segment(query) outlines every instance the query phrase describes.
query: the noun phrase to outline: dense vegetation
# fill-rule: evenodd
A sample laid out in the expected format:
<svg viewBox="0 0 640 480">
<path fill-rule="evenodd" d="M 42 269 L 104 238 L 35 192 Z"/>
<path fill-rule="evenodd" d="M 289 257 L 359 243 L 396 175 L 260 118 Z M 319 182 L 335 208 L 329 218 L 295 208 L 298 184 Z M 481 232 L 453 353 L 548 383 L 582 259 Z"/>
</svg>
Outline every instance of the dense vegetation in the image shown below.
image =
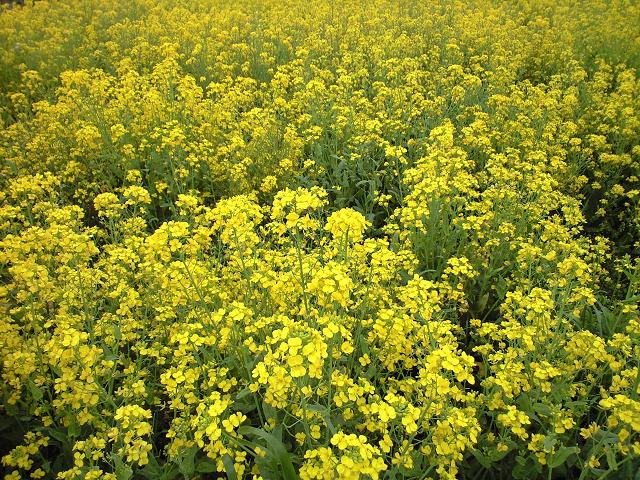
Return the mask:
<svg viewBox="0 0 640 480">
<path fill-rule="evenodd" d="M 0 454 L 7 478 L 110 479 L 240 478 L 285 479 L 632 479 L 640 469 L 640 80 L 640 3 L 620 0 L 424 1 L 225 0 L 175 1 L 52 0 L 0 7 Z"/>
</svg>

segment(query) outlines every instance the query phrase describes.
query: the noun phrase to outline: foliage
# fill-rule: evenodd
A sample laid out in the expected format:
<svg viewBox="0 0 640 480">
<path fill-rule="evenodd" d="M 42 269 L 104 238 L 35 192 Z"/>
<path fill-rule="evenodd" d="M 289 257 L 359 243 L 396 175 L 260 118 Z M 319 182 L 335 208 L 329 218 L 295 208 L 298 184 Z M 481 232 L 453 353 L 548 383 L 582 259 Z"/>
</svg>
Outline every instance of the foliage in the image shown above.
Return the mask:
<svg viewBox="0 0 640 480">
<path fill-rule="evenodd" d="M 625 1 L 350 1 L 150 1 L 63 0 L 0 8 L 0 375 L 0 451 L 7 478 L 110 479 L 244 478 L 267 479 L 531 479 L 632 479 L 640 469 L 640 80 L 640 5 Z"/>
</svg>

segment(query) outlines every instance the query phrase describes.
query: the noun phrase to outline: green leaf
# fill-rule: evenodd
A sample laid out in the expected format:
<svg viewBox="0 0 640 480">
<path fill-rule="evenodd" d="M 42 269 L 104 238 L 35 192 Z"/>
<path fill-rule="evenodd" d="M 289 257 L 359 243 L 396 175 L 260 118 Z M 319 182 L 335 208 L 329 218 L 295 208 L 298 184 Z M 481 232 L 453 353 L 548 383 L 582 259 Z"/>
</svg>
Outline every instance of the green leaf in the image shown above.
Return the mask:
<svg viewBox="0 0 640 480">
<path fill-rule="evenodd" d="M 177 478 L 180 474 L 179 470 L 178 469 L 174 464 L 165 464 L 164 467 L 162 475 L 159 478 L 159 480 L 173 480 Z"/>
<path fill-rule="evenodd" d="M 610 470 L 617 470 L 618 468 L 618 464 L 615 457 L 615 453 L 612 448 L 608 445 L 605 448 L 605 452 L 607 460 L 608 465 Z"/>
<path fill-rule="evenodd" d="M 32 380 L 28 380 L 28 388 L 30 392 L 32 397 L 36 402 L 40 401 L 43 397 L 43 393 L 42 389 L 37 386 Z"/>
<path fill-rule="evenodd" d="M 270 431 L 270 434 L 274 437 L 280 442 L 282 443 L 283 435 L 283 425 L 279 423 L 274 429 Z"/>
<path fill-rule="evenodd" d="M 200 460 L 197 464 L 195 468 L 196 472 L 203 473 L 211 473 L 216 472 L 216 466 L 211 459 L 205 458 Z M 223 462 L 224 464 L 224 460 L 223 458 Z"/>
<path fill-rule="evenodd" d="M 185 451 L 179 463 L 179 470 L 185 477 L 190 478 L 192 477 L 195 471 L 195 456 L 198 450 L 199 450 L 197 446 L 194 446 Z"/>
<path fill-rule="evenodd" d="M 593 434 L 593 440 L 597 443 L 601 443 L 605 445 L 610 445 L 618 443 L 618 437 L 615 433 L 605 430 L 599 430 Z"/>
<path fill-rule="evenodd" d="M 262 409 L 264 414 L 266 418 L 277 418 L 277 412 L 275 408 L 266 402 L 262 401 Z"/>
<path fill-rule="evenodd" d="M 509 445 L 507 449 L 501 451 L 495 450 L 494 450 L 490 453 L 489 458 L 492 462 L 496 462 L 503 459 L 503 458 L 514 449 L 513 445 Z"/>
<path fill-rule="evenodd" d="M 518 409 L 522 410 L 524 412 L 529 413 L 534 410 L 533 409 L 531 402 L 531 400 L 529 396 L 525 394 L 521 395 L 518 401 Z"/>
<path fill-rule="evenodd" d="M 249 388 L 245 388 L 236 395 L 234 403 L 234 408 L 242 413 L 247 414 L 252 411 L 256 410 L 257 406 L 255 401 L 253 397 L 253 394 Z"/>
<path fill-rule="evenodd" d="M 490 294 L 486 293 L 480 297 L 476 305 L 476 312 L 477 312 L 481 313 L 485 311 L 489 298 L 489 295 Z"/>
<path fill-rule="evenodd" d="M 77 437 L 81 434 L 81 429 L 80 425 L 75 422 L 71 422 L 68 428 L 68 433 L 70 437 Z"/>
<path fill-rule="evenodd" d="M 120 455 L 113 455 L 113 459 L 115 468 L 115 473 L 117 480 L 127 480 L 131 479 L 133 475 L 133 471 L 128 465 L 124 463 Z"/>
<path fill-rule="evenodd" d="M 140 475 L 150 480 L 154 480 L 162 477 L 163 471 L 156 459 L 151 451 L 148 455 L 149 462 L 144 468 L 139 471 Z"/>
<path fill-rule="evenodd" d="M 115 340 L 119 343 L 122 337 L 121 331 L 119 325 L 115 325 L 114 323 L 113 327 L 113 331 Z"/>
<path fill-rule="evenodd" d="M 263 430 L 248 426 L 242 426 L 237 429 L 239 434 L 259 437 L 267 443 L 267 449 L 271 451 L 282 468 L 284 472 L 284 478 L 287 480 L 297 480 L 298 477 L 292 464 L 290 456 L 282 442 L 271 434 Z"/>
<path fill-rule="evenodd" d="M 562 447 L 555 453 L 551 457 L 548 463 L 549 468 L 556 468 L 562 465 L 567 459 L 571 455 L 580 451 L 580 448 L 573 446 L 575 447 Z"/>
<path fill-rule="evenodd" d="M 103 350 L 103 359 L 109 361 L 114 361 L 118 359 L 118 356 L 114 354 L 112 350 L 110 348 L 105 342 L 101 342 L 101 346 Z"/>
<path fill-rule="evenodd" d="M 313 410 L 318 412 L 326 423 L 328 428 L 332 435 L 336 433 L 336 429 L 333 422 L 328 409 L 324 406 L 316 404 L 307 405 L 308 410 Z"/>
<path fill-rule="evenodd" d="M 532 478 L 536 478 L 535 473 L 541 473 L 541 466 L 531 455 L 525 458 L 519 455 L 516 458 L 517 465 L 514 468 L 512 472 L 512 478 L 520 480 L 527 480 Z"/>
<path fill-rule="evenodd" d="M 527 478 L 528 478 L 528 469 L 526 468 L 522 465 L 518 464 L 513 469 L 511 474 L 513 479 L 518 480 L 523 480 Z"/>
<path fill-rule="evenodd" d="M 490 459 L 479 451 L 475 449 L 471 451 L 473 455 L 476 459 L 483 467 L 487 469 L 490 468 L 492 463 Z"/>
<path fill-rule="evenodd" d="M 550 415 L 551 413 L 550 407 L 548 405 L 541 403 L 535 403 L 533 406 L 533 410 L 537 413 L 546 416 Z"/>
<path fill-rule="evenodd" d="M 544 449 L 548 451 L 551 451 L 556 444 L 557 442 L 555 436 L 551 435 L 545 437 L 543 444 Z"/>
<path fill-rule="evenodd" d="M 227 475 L 228 480 L 237 480 L 237 476 L 234 465 L 233 461 L 229 455 L 225 454 L 222 459 L 225 470 L 225 472 Z"/>
<path fill-rule="evenodd" d="M 66 433 L 60 430 L 54 429 L 48 429 L 47 432 L 48 436 L 52 437 L 56 440 L 64 444 L 68 443 L 68 437 Z"/>
<path fill-rule="evenodd" d="M 608 472 L 610 471 L 599 468 L 590 468 L 589 470 L 593 477 L 598 479 L 605 478 L 608 474 Z"/>
<path fill-rule="evenodd" d="M 243 389 L 236 395 L 236 400 L 240 400 L 251 395 L 252 394 L 251 390 L 247 387 Z"/>
</svg>

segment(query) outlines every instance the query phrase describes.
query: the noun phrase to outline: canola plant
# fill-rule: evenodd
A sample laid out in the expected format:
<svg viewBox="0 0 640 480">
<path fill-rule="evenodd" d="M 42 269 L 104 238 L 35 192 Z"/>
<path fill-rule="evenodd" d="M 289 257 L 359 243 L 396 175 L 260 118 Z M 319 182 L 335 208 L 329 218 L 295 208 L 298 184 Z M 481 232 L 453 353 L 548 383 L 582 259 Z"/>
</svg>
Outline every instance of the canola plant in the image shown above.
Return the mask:
<svg viewBox="0 0 640 480">
<path fill-rule="evenodd" d="M 50 0 L 0 6 L 0 454 L 6 479 L 357 479 L 637 479 L 640 468 L 640 3 L 628 0 L 470 0 L 324 0 L 160 1 Z"/>
</svg>

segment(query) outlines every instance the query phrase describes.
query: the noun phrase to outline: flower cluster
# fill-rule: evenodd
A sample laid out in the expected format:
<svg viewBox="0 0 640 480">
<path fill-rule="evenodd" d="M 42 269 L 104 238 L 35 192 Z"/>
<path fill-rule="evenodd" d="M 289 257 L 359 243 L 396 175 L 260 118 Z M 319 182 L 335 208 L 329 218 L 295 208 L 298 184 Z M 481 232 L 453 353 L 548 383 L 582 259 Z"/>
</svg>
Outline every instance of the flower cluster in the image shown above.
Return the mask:
<svg viewBox="0 0 640 480">
<path fill-rule="evenodd" d="M 66 0 L 57 2 L 1 2 L 0 11 L 0 400 L 1 463 L 7 479 L 32 478 L 77 479 L 186 478 L 288 479 L 631 478 L 640 470 L 640 61 L 639 2 L 596 0 L 377 2 L 277 1 Z"/>
</svg>

